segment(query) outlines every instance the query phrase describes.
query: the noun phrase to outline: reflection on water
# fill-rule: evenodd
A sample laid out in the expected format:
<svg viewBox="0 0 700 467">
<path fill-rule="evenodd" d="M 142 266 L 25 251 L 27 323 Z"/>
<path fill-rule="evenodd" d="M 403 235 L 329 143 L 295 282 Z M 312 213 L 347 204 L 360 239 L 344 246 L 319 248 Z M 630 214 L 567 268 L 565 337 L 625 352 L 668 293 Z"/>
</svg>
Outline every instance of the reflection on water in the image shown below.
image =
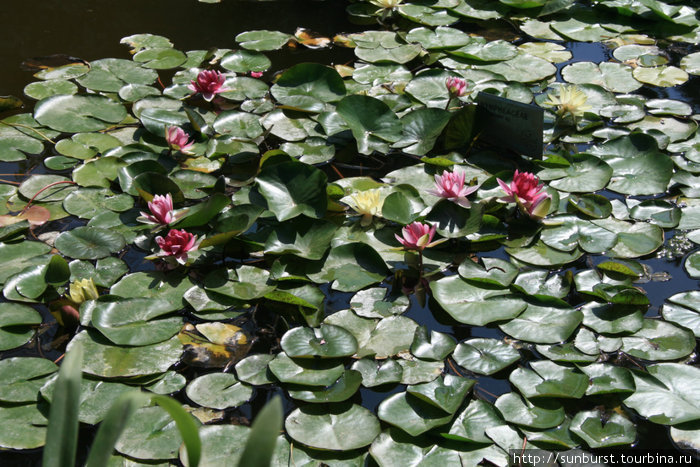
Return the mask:
<svg viewBox="0 0 700 467">
<path fill-rule="evenodd" d="M 0 95 L 23 96 L 22 89 L 33 80 L 32 73 L 20 69 L 21 63 L 27 58 L 57 54 L 66 54 L 88 60 L 111 57 L 129 58 L 128 47 L 119 43 L 122 37 L 140 33 L 158 34 L 169 38 L 179 50 L 236 47 L 235 36 L 246 30 L 273 29 L 292 34 L 298 27 L 304 27 L 326 35 L 358 29 L 348 22 L 343 0 L 276 0 L 272 1 L 226 0 L 219 4 L 200 3 L 196 0 L 24 0 L 2 2 L 3 26 L 0 30 L 0 58 L 3 68 L 0 78 Z M 285 52 L 288 64 L 281 63 L 281 67 L 308 60 L 319 61 L 330 61 L 331 55 L 325 51 L 300 50 L 291 54 Z"/>
</svg>

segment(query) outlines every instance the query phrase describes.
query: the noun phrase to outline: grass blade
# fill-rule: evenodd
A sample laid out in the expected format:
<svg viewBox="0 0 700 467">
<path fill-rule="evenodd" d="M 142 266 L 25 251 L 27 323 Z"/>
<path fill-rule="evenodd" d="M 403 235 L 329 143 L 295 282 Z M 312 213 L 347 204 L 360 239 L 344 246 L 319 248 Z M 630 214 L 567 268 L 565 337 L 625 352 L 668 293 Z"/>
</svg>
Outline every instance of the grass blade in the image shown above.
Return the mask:
<svg viewBox="0 0 700 467">
<path fill-rule="evenodd" d="M 67 353 L 61 365 L 53 393 L 42 463 L 43 467 L 74 467 L 75 463 L 79 422 L 78 417 L 79 413 L 82 371 L 83 351 L 82 346 L 74 345 Z"/>
<path fill-rule="evenodd" d="M 251 430 L 242 455 L 238 464 L 239 467 L 269 467 L 273 454 L 278 435 L 279 436 L 282 425 L 283 410 L 281 401 L 279 397 L 275 397 L 265 405 L 253 422 Z"/>
</svg>

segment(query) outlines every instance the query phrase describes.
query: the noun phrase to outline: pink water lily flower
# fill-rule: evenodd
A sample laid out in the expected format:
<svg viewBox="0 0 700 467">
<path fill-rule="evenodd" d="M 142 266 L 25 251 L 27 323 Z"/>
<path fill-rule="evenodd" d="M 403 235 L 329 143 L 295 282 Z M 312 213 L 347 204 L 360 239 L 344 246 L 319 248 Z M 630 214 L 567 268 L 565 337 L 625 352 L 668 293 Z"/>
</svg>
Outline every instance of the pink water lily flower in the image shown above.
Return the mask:
<svg viewBox="0 0 700 467">
<path fill-rule="evenodd" d="M 465 79 L 456 77 L 448 77 L 445 83 L 448 91 L 451 97 L 459 97 L 463 96 L 466 92 L 467 88 L 467 83 Z"/>
<path fill-rule="evenodd" d="M 436 226 L 432 226 L 416 221 L 402 228 L 402 238 L 397 234 L 395 234 L 396 239 L 407 249 L 412 250 L 417 250 L 422 251 L 424 248 L 432 246 L 431 242 L 436 230 Z"/>
<path fill-rule="evenodd" d="M 263 76 L 263 72 L 259 72 L 251 71 L 250 74 L 251 77 L 256 78 L 261 78 Z"/>
<path fill-rule="evenodd" d="M 184 230 L 171 229 L 165 237 L 158 236 L 154 239 L 162 251 L 161 256 L 172 256 L 181 264 L 185 264 L 188 258 L 187 252 L 196 250 L 197 246 L 197 237 L 194 235 Z"/>
<path fill-rule="evenodd" d="M 461 171 L 456 170 L 453 172 L 444 171 L 441 175 L 435 175 L 435 189 L 428 192 L 434 195 L 445 198 L 465 208 L 469 208 L 471 204 L 466 197 L 477 190 L 479 186 L 465 186 L 465 173 Z"/>
<path fill-rule="evenodd" d="M 170 149 L 173 150 L 179 151 L 185 154 L 189 154 L 189 149 L 193 146 L 193 142 L 185 131 L 178 127 L 171 126 L 166 128 L 165 135 L 166 141 Z"/>
<path fill-rule="evenodd" d="M 139 213 L 145 218 L 144 222 L 155 224 L 166 225 L 172 222 L 175 218 L 173 214 L 173 203 L 171 195 L 169 193 L 165 195 L 155 195 L 152 201 L 147 203 L 150 213 L 143 212 Z"/>
<path fill-rule="evenodd" d="M 525 172 L 521 173 L 516 169 L 512 181 L 509 185 L 497 178 L 498 183 L 505 192 L 507 196 L 500 198 L 504 202 L 516 202 L 524 212 L 534 218 L 540 218 L 545 216 L 548 210 L 551 202 L 551 197 L 544 190 L 544 184 L 540 182 L 538 177 L 531 173 Z"/>
<path fill-rule="evenodd" d="M 188 88 L 194 92 L 202 94 L 202 97 L 207 101 L 211 101 L 216 94 L 231 90 L 228 88 L 224 87 L 225 77 L 222 73 L 214 70 L 204 70 L 199 73 L 196 80 L 192 80 Z"/>
</svg>

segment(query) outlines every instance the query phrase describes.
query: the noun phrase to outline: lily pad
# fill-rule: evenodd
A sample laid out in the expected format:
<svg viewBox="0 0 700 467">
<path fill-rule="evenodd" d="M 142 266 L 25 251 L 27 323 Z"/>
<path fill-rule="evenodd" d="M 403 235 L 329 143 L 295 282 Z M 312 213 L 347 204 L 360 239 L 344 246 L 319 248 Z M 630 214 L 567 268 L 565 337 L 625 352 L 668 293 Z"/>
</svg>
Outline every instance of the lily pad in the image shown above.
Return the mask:
<svg viewBox="0 0 700 467">
<path fill-rule="evenodd" d="M 253 388 L 238 381 L 234 375 L 227 373 L 211 373 L 197 377 L 189 383 L 186 389 L 187 396 L 193 401 L 201 406 L 219 409 L 225 409 L 233 407 L 237 407 L 248 401 L 252 396 L 253 392 Z"/>
<path fill-rule="evenodd" d="M 44 99 L 37 103 L 34 113 L 34 118 L 41 124 L 58 131 L 71 133 L 103 130 L 124 119 L 127 115 L 126 109 L 121 104 L 104 97 L 95 95 L 58 95 Z"/>
<path fill-rule="evenodd" d="M 379 420 L 368 410 L 356 404 L 344 403 L 330 406 L 309 405 L 295 409 L 287 418 L 285 422 L 285 427 L 290 437 L 296 441 L 308 446 L 319 449 L 339 451 L 345 451 L 368 446 L 380 432 Z"/>
<path fill-rule="evenodd" d="M 106 257 L 121 250 L 125 245 L 125 240 L 121 234 L 105 229 L 93 227 L 78 227 L 74 229 L 62 233 L 56 238 L 55 245 L 57 249 L 67 256 L 78 259 L 98 259 Z"/>
<path fill-rule="evenodd" d="M 30 307 L 22 304 L 5 302 L 0 304 L 0 351 L 9 350 L 21 346 L 29 341 L 35 335 L 35 331 L 34 327 L 40 325 L 42 321 L 42 317 L 37 311 Z"/>
<path fill-rule="evenodd" d="M 520 353 L 514 348 L 499 340 L 487 338 L 475 338 L 461 342 L 457 347 L 453 355 L 454 360 L 461 366 L 473 372 L 485 375 L 490 375 L 510 366 L 521 358 Z"/>
<path fill-rule="evenodd" d="M 674 363 L 664 363 L 647 366 L 648 373 L 634 372 L 632 374 L 636 388 L 634 393 L 625 399 L 624 403 L 652 422 L 667 425 L 675 425 L 700 419 L 700 412 L 698 392 L 698 386 L 694 383 L 700 375 L 700 370 L 692 366 Z"/>
<path fill-rule="evenodd" d="M 182 352 L 182 347 L 177 337 L 156 344 L 137 347 L 130 347 L 116 346 L 94 331 L 82 331 L 74 337 L 69 346 L 81 344 L 85 350 L 85 361 L 83 367 L 85 373 L 103 377 L 127 377 L 163 373 L 178 361 Z"/>
<path fill-rule="evenodd" d="M 543 429 L 550 428 L 557 426 L 563 421 L 565 416 L 563 408 L 560 404 L 552 400 L 545 400 L 533 402 L 522 398 L 515 393 L 511 392 L 501 396 L 496 400 L 495 405 L 498 410 L 505 420 L 514 424 L 531 428 Z"/>
<path fill-rule="evenodd" d="M 351 333 L 347 331 L 342 327 L 323 324 L 319 329 L 314 329 L 303 327 L 295 328 L 285 333 L 280 342 L 281 347 L 289 357 L 296 358 L 333 358 L 354 355 L 358 348 L 357 342 Z"/>
<path fill-rule="evenodd" d="M 429 430 L 438 426 L 444 425 L 451 420 L 452 415 L 406 392 L 402 392 L 393 395 L 382 401 L 377 409 L 379 418 L 383 421 L 399 428 L 406 432 L 412 436 L 417 436 Z"/>
</svg>

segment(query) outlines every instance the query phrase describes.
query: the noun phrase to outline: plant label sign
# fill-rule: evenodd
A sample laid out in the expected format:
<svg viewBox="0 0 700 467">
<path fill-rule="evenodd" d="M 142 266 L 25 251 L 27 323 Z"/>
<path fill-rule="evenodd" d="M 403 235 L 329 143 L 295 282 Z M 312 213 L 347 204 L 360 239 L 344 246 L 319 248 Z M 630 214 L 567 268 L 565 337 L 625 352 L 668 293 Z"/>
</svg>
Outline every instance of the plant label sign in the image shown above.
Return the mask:
<svg viewBox="0 0 700 467">
<path fill-rule="evenodd" d="M 510 149 L 525 155 L 541 158 L 543 147 L 543 124 L 544 114 L 543 109 L 533 105 L 518 102 L 480 91 L 476 99 L 477 106 L 477 118 L 482 129 L 480 139 L 492 144 Z"/>
</svg>

